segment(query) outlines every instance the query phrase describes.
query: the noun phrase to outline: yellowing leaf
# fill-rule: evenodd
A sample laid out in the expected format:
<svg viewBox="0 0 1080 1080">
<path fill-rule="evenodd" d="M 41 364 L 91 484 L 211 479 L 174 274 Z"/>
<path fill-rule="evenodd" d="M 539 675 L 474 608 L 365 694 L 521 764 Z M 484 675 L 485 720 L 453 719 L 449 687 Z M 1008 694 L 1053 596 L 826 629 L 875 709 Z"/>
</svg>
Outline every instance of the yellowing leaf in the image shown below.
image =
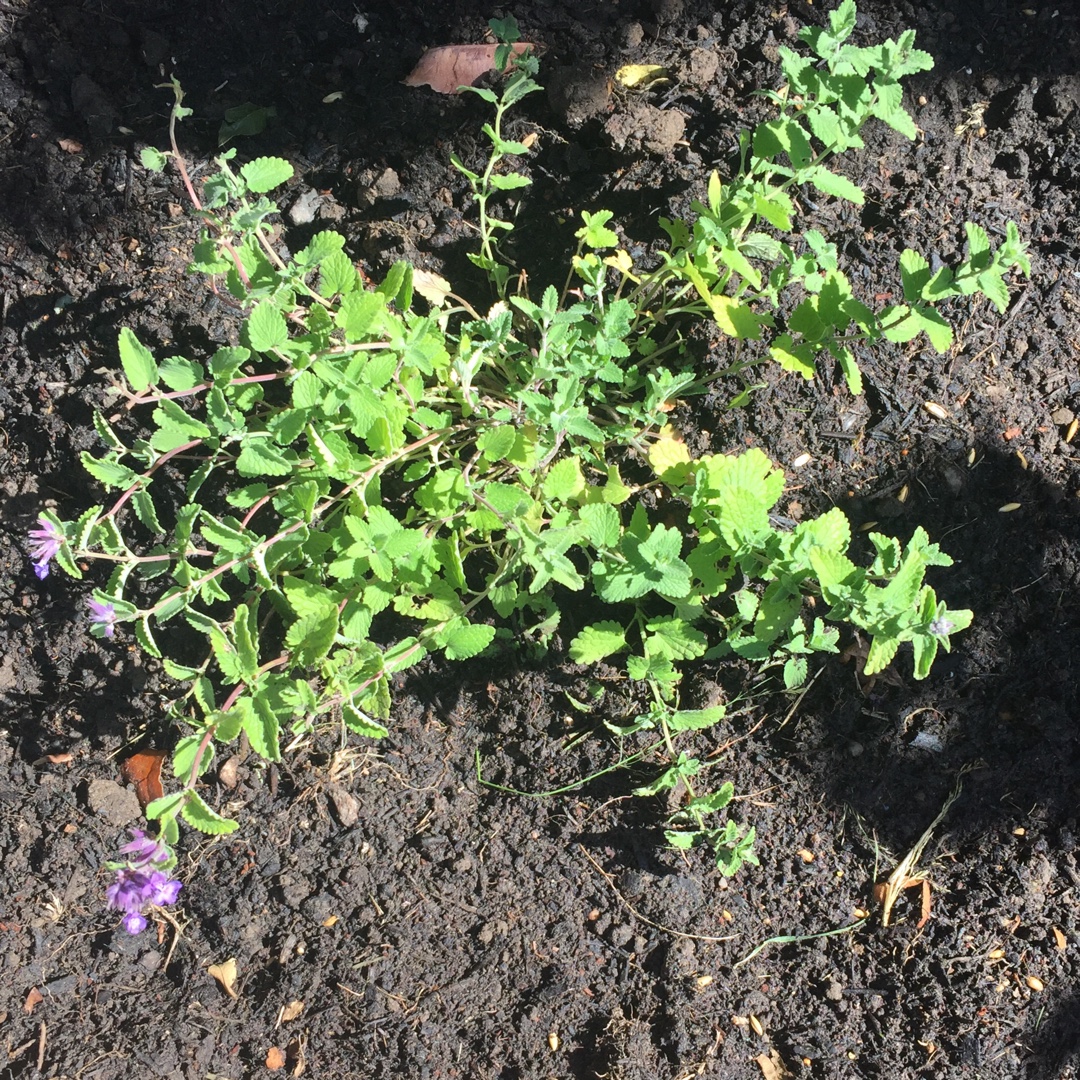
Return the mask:
<svg viewBox="0 0 1080 1080">
<path fill-rule="evenodd" d="M 403 81 L 406 86 L 428 85 L 438 93 L 447 94 L 457 93 L 461 87 L 473 85 L 480 77 L 493 68 L 496 45 L 492 43 L 475 45 L 451 45 L 429 49 L 422 57 L 413 70 Z M 519 55 L 535 47 L 528 43 L 518 42 L 511 46 L 515 54 Z"/>
<path fill-rule="evenodd" d="M 604 259 L 604 264 L 612 267 L 636 283 L 640 283 L 640 279 L 631 272 L 633 269 L 633 261 L 629 254 L 623 249 L 619 249 L 615 254 Z"/>
<path fill-rule="evenodd" d="M 239 996 L 235 988 L 237 976 L 237 964 L 235 958 L 231 958 L 218 965 L 210 965 L 207 972 L 219 982 L 221 986 L 230 997 L 236 1000 Z"/>
<path fill-rule="evenodd" d="M 413 269 L 413 288 L 433 307 L 438 308 L 442 306 L 452 291 L 452 287 L 446 279 L 435 273 L 418 268 Z"/>
<path fill-rule="evenodd" d="M 730 297 L 719 295 L 711 295 L 708 299 L 715 321 L 723 332 L 738 339 L 758 339 L 760 335 L 760 326 L 751 309 Z"/>
<path fill-rule="evenodd" d="M 630 64 L 622 67 L 616 72 L 615 80 L 628 89 L 642 89 L 661 80 L 665 81 L 669 80 L 669 71 L 660 65 Z"/>
<path fill-rule="evenodd" d="M 684 478 L 691 459 L 688 449 L 669 424 L 660 430 L 659 438 L 649 448 L 648 455 L 650 464 L 657 475 L 670 482 L 678 483 Z"/>
</svg>

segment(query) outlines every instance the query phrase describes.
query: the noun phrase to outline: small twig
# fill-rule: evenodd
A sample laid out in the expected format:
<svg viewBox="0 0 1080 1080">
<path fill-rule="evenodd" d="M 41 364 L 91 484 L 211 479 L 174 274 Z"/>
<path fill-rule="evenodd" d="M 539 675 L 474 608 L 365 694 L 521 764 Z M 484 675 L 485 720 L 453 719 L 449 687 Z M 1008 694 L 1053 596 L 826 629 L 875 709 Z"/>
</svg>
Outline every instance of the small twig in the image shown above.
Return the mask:
<svg viewBox="0 0 1080 1080">
<path fill-rule="evenodd" d="M 937 815 L 905 857 L 900 862 L 886 881 L 875 886 L 875 898 L 882 903 L 882 926 L 887 927 L 894 904 L 904 889 L 920 885 L 924 887 L 923 914 L 920 926 L 926 921 L 928 901 L 928 887 L 923 880 L 915 876 L 915 868 L 934 832 L 944 819 L 952 805 L 961 793 L 963 776 L 977 766 L 969 765 L 961 769 L 953 789 Z"/>
</svg>

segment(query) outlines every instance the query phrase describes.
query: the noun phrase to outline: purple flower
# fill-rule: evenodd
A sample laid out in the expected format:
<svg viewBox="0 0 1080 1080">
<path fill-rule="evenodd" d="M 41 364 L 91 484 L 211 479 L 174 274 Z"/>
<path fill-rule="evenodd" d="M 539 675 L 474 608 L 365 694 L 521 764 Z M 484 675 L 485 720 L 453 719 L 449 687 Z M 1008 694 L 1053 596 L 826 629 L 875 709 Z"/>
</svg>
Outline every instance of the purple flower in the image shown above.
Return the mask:
<svg viewBox="0 0 1080 1080">
<path fill-rule="evenodd" d="M 928 630 L 932 635 L 946 637 L 954 630 L 954 625 L 952 621 L 942 616 L 938 616 L 929 623 Z"/>
<path fill-rule="evenodd" d="M 168 906 L 176 903 L 182 886 L 182 882 L 170 878 L 164 871 L 153 868 L 155 864 L 166 862 L 172 858 L 172 853 L 162 841 L 149 838 L 140 829 L 132 829 L 133 840 L 121 849 L 121 854 L 128 856 L 127 861 L 120 865 L 113 864 L 115 879 L 106 889 L 107 906 L 124 912 L 122 926 L 129 934 L 138 934 L 149 925 L 144 910 L 149 906 Z"/>
<path fill-rule="evenodd" d="M 130 935 L 136 935 L 142 932 L 148 926 L 148 921 L 144 915 L 138 912 L 128 912 L 121 921 L 124 928 Z"/>
<path fill-rule="evenodd" d="M 127 863 L 132 869 L 142 869 L 153 863 L 166 862 L 171 857 L 168 849 L 161 841 L 150 838 L 140 829 L 134 828 L 130 830 L 133 840 L 120 849 L 120 854 L 129 856 Z"/>
<path fill-rule="evenodd" d="M 58 552 L 64 540 L 63 535 L 55 524 L 40 516 L 38 522 L 41 528 L 29 530 L 30 546 L 32 561 L 32 567 L 39 580 L 44 580 L 50 572 L 50 562 Z"/>
<path fill-rule="evenodd" d="M 91 632 L 98 631 L 98 636 L 113 637 L 116 615 L 113 605 L 109 603 L 102 603 L 92 598 L 88 601 L 90 610 Z"/>
</svg>

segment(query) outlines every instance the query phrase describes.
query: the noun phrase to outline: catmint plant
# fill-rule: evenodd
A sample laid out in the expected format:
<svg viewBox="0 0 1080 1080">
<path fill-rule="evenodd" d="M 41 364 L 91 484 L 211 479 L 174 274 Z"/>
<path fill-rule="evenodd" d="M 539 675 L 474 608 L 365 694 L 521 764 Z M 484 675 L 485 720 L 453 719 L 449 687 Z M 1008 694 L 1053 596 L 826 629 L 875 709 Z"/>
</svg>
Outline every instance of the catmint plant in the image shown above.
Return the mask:
<svg viewBox="0 0 1080 1080">
<path fill-rule="evenodd" d="M 164 843 L 176 843 L 180 821 L 211 835 L 239 827 L 207 801 L 203 779 L 220 748 L 242 737 L 268 762 L 325 714 L 359 737 L 380 739 L 389 733 L 392 678 L 430 654 L 456 661 L 552 639 L 563 618 L 559 596 L 577 592 L 594 618 L 570 629 L 569 658 L 582 664 L 616 660 L 652 703 L 641 715 L 608 724 L 621 739 L 649 732 L 659 771 L 639 793 L 682 797 L 664 832 L 675 848 L 707 847 L 725 875 L 753 858 L 754 829 L 727 816 L 733 788 L 704 784 L 705 766 L 681 744 L 723 720 L 724 708 L 682 709 L 679 688 L 688 665 L 735 656 L 759 665 L 790 691 L 804 683 L 815 655 L 836 653 L 844 625 L 869 638 L 866 673 L 880 671 L 908 647 L 919 679 L 973 615 L 939 600 L 925 573 L 952 562 L 920 528 L 906 544 L 876 532 L 858 540 L 838 508 L 784 530 L 773 517 L 785 476 L 760 450 L 692 456 L 667 419 L 675 400 L 703 391 L 724 374 L 700 369 L 682 346 L 687 319 L 707 317 L 754 355 L 810 377 L 824 355 L 838 362 L 854 392 L 861 386 L 853 346 L 926 334 L 937 347 L 948 343 L 938 299 L 981 292 L 1004 304 L 1006 271 L 1028 265 L 1015 225 L 997 250 L 970 224 L 966 258 L 934 273 L 914 251 L 900 257 L 905 303 L 874 312 L 855 296 L 834 246 L 813 228 L 797 233 L 794 193 L 801 185 L 858 202 L 861 192 L 824 163 L 859 142 L 862 123 L 875 117 L 910 135 L 898 80 L 929 63 L 909 35 L 869 49 L 849 46 L 855 6 L 845 0 L 825 31 L 803 34 L 818 62 L 782 52 L 788 90 L 772 94 L 781 116 L 743 137 L 743 170 L 725 185 L 714 175 L 692 222 L 666 222 L 670 243 L 651 270 L 633 266 L 606 209 L 583 213 L 567 282 L 506 298 L 509 269 L 496 258 L 495 235 L 511 227 L 489 216 L 493 193 L 524 185 L 495 167 L 527 149 L 501 135 L 503 114 L 536 87 L 534 57 L 517 60 L 501 93 L 477 91 L 496 108 L 488 168 L 465 174 L 481 214 L 481 265 L 501 298 L 487 310 L 420 282 L 402 261 L 374 288 L 353 266 L 344 235 L 322 230 L 289 256 L 276 248 L 269 223 L 277 208 L 266 194 L 292 174 L 288 162 L 267 156 L 237 167 L 230 148 L 197 192 L 176 140 L 176 123 L 190 113 L 175 82 L 169 152 L 144 151 L 147 168 L 177 167 L 202 225 L 190 267 L 232 296 L 240 312 L 235 341 L 202 358 L 156 357 L 130 328 L 118 334 L 119 373 L 94 421 L 103 448 L 81 460 L 107 497 L 69 521 L 44 511 L 27 545 L 39 578 L 53 561 L 75 579 L 96 563 L 112 571 L 88 601 L 91 633 L 122 641 L 129 632 L 175 682 L 173 789 L 146 808 Z M 109 896 L 137 925 L 145 907 L 176 893 L 156 859 L 129 852 Z"/>
</svg>

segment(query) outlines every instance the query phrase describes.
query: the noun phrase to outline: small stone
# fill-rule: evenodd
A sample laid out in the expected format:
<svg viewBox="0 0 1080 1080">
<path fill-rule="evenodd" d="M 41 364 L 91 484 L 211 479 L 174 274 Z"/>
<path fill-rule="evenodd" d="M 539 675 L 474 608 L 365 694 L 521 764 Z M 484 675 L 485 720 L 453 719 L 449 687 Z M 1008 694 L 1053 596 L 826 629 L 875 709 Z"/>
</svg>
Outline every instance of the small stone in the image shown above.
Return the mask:
<svg viewBox="0 0 1080 1080">
<path fill-rule="evenodd" d="M 295 225 L 301 225 L 308 224 L 313 221 L 321 200 L 319 193 L 312 189 L 306 189 L 298 197 L 289 209 L 288 214 L 290 221 Z"/>
<path fill-rule="evenodd" d="M 394 169 L 387 167 L 375 182 L 372 189 L 377 198 L 392 198 L 401 193 L 402 185 L 399 177 Z"/>
<path fill-rule="evenodd" d="M 327 785 L 327 792 L 335 814 L 342 826 L 349 828 L 356 824 L 359 816 L 359 805 L 355 797 L 338 784 Z"/>
<path fill-rule="evenodd" d="M 96 779 L 89 782 L 87 793 L 87 802 L 91 811 L 114 827 L 121 828 L 137 820 L 141 815 L 141 807 L 136 793 L 112 780 Z"/>
<path fill-rule="evenodd" d="M 1075 418 L 1075 414 L 1072 410 L 1063 407 L 1055 410 L 1051 414 L 1051 419 L 1054 424 L 1061 426 L 1066 426 L 1072 423 Z"/>
<path fill-rule="evenodd" d="M 644 30 L 641 24 L 637 22 L 630 22 L 623 28 L 622 35 L 622 40 L 624 47 L 632 49 L 638 47 L 644 39 Z"/>
<path fill-rule="evenodd" d="M 825 993 L 826 998 L 830 1001 L 837 1002 L 841 1001 L 843 997 L 843 988 L 840 982 L 834 979 L 830 979 L 828 986 Z"/>
<path fill-rule="evenodd" d="M 706 49 L 696 48 L 691 53 L 688 65 L 686 67 L 685 77 L 690 84 L 699 88 L 703 88 L 709 85 L 715 77 L 719 69 L 719 58 L 715 52 Z"/>
</svg>

